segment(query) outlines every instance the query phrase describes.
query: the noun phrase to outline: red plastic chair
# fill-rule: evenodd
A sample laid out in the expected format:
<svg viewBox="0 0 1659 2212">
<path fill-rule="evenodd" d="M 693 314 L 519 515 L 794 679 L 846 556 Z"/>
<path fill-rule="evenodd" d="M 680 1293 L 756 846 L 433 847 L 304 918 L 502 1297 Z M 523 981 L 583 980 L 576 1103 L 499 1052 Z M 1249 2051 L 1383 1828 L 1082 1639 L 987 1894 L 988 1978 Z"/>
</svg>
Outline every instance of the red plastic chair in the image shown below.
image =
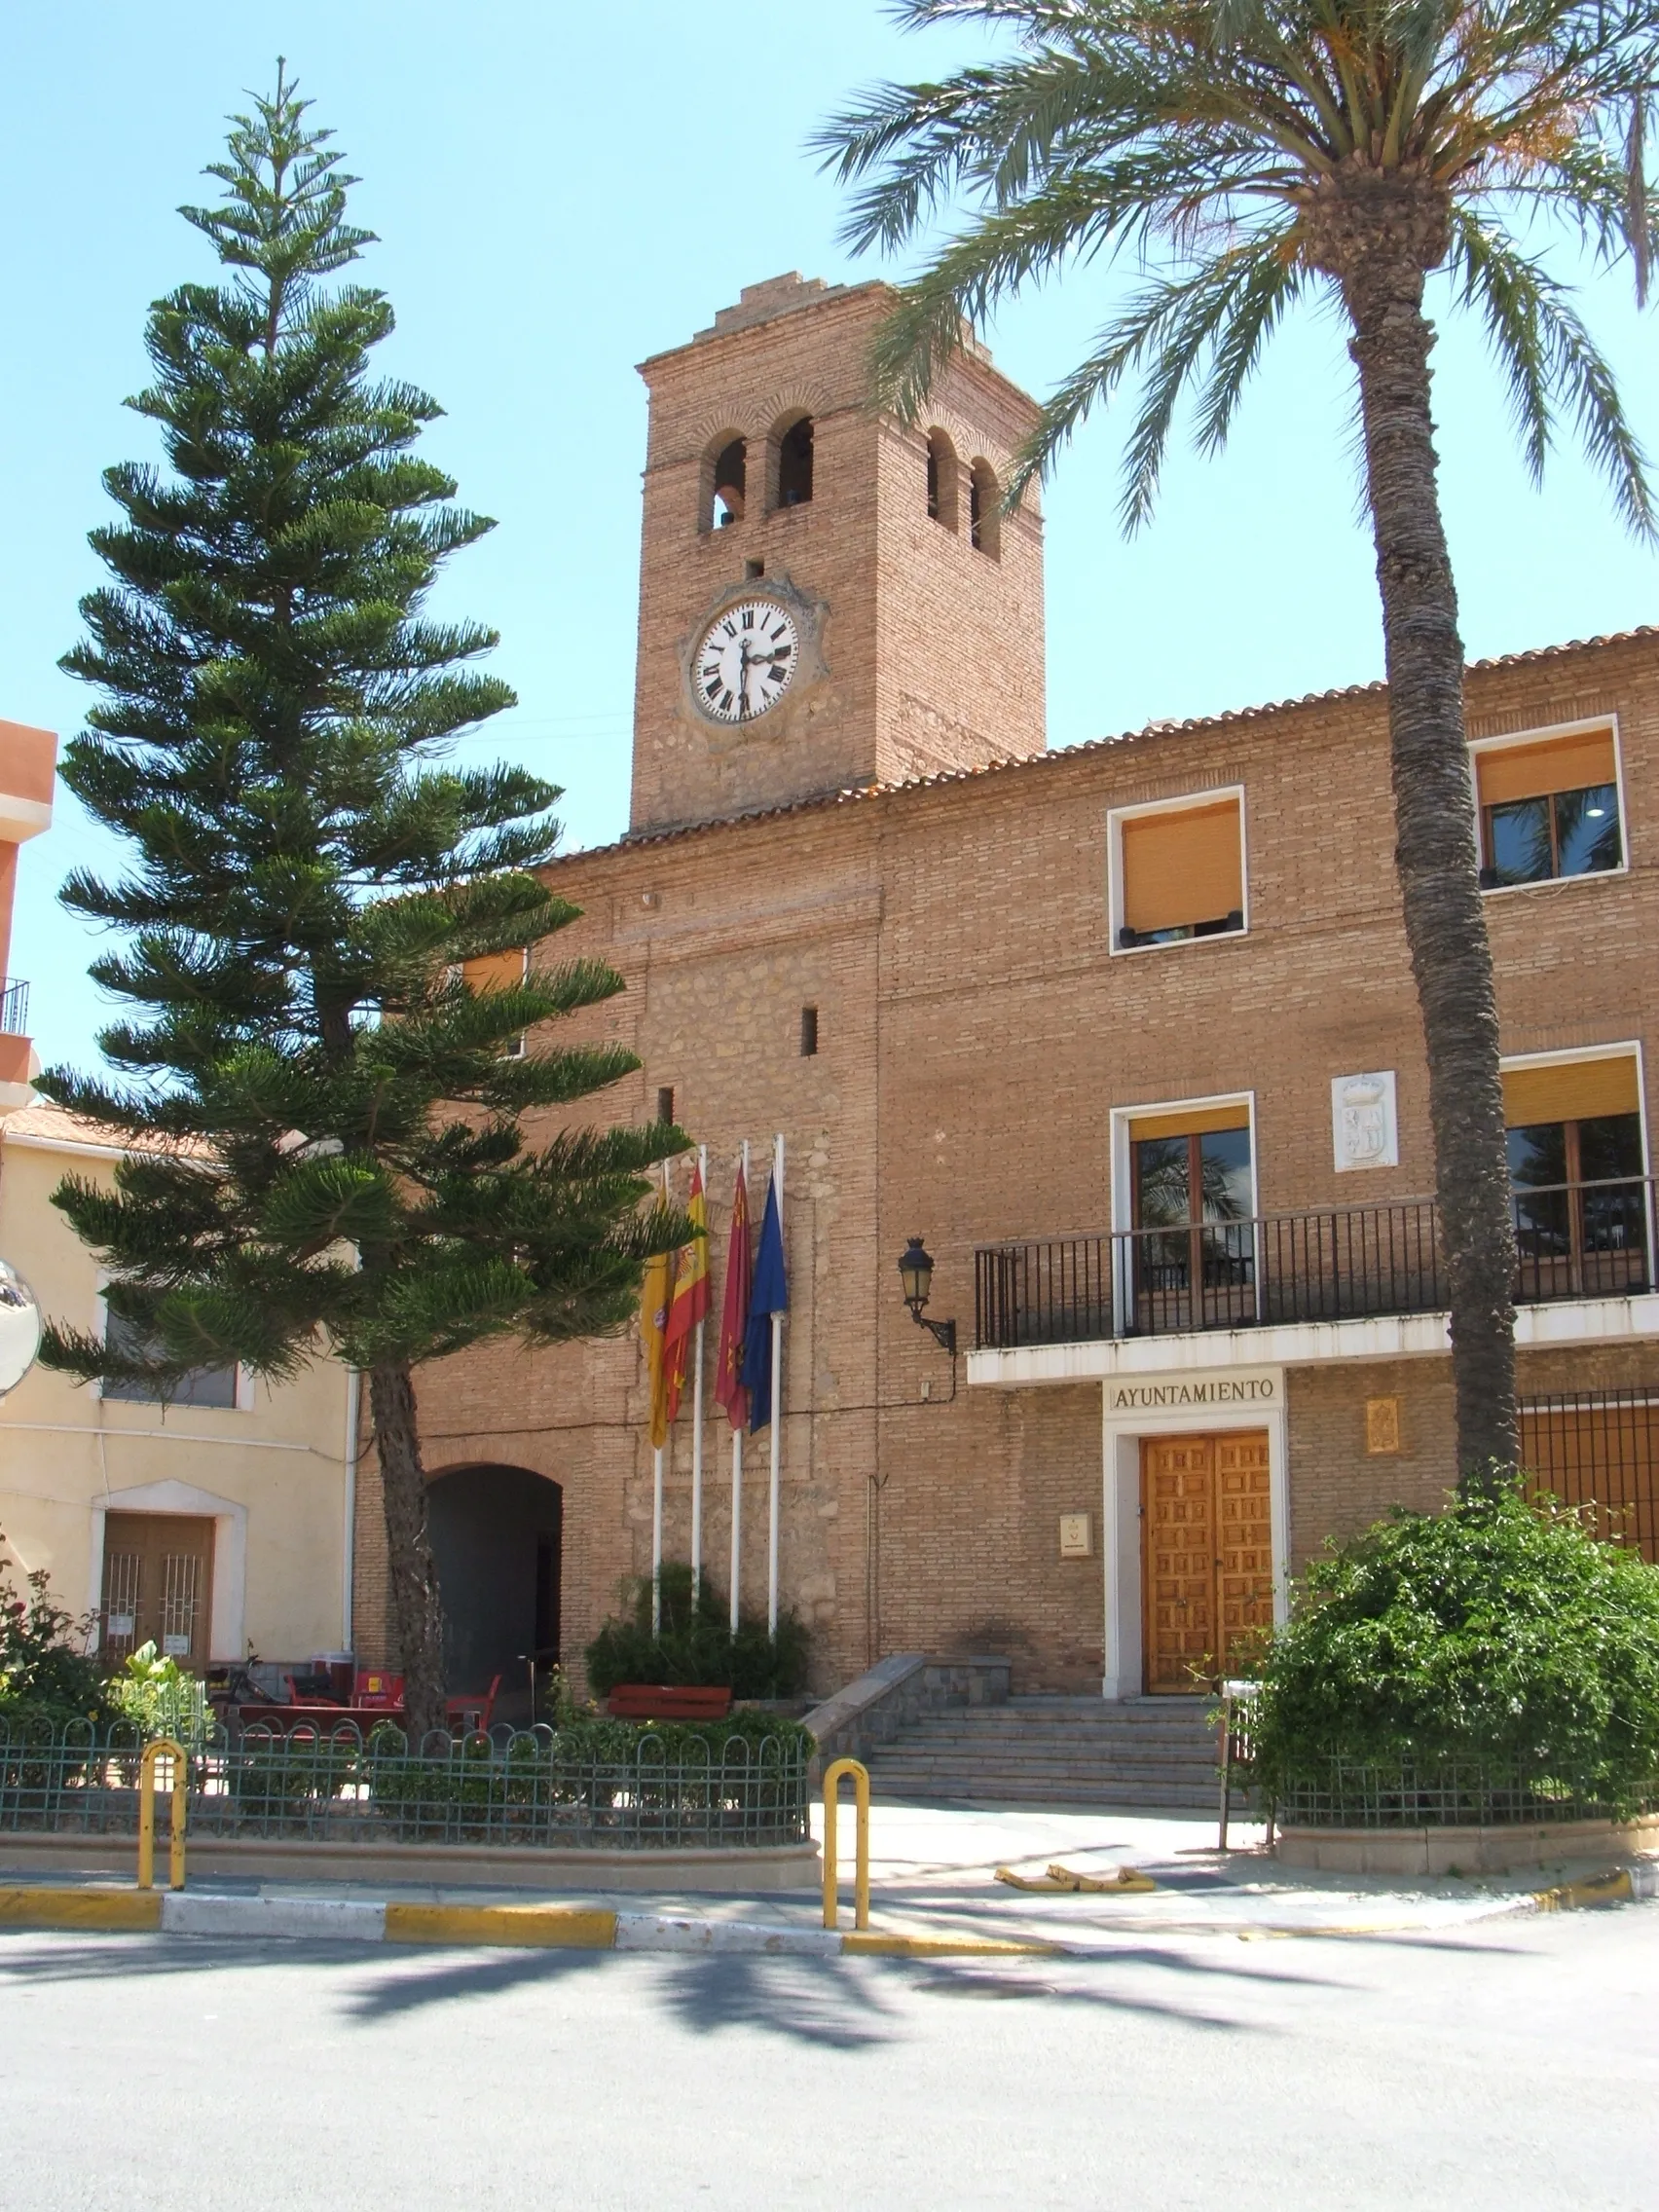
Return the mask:
<svg viewBox="0 0 1659 2212">
<path fill-rule="evenodd" d="M 486 1692 L 460 1695 L 446 1699 L 446 1714 L 451 1730 L 465 1735 L 489 1730 L 502 1676 L 496 1674 Z"/>
</svg>

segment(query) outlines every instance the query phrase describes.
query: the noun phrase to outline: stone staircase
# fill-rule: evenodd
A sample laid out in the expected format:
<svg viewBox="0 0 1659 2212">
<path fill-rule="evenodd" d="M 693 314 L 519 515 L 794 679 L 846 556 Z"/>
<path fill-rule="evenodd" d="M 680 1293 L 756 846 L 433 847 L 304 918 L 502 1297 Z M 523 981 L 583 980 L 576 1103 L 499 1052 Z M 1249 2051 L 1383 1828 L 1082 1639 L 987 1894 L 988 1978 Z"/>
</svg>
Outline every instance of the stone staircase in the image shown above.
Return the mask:
<svg viewBox="0 0 1659 2212">
<path fill-rule="evenodd" d="M 873 1787 L 884 1796 L 917 1800 L 1100 1806 L 1123 1810 L 1212 1811 L 1217 1802 L 1216 1733 L 1205 1717 L 1214 1705 L 1210 1698 L 1157 1697 L 1116 1702 L 1086 1696 L 1024 1696 L 920 1714 L 903 1721 L 889 1741 L 870 1745 L 867 1755 Z"/>
</svg>

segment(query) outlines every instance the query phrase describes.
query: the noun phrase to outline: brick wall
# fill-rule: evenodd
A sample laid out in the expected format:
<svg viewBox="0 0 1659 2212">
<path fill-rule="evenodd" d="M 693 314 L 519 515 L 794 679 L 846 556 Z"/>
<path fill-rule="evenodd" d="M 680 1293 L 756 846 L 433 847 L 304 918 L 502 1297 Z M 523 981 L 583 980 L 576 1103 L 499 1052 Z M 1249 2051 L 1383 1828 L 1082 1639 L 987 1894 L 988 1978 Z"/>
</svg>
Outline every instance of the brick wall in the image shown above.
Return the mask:
<svg viewBox="0 0 1659 2212">
<path fill-rule="evenodd" d="M 653 415 L 646 486 L 634 820 L 643 827 L 764 805 L 773 813 L 631 839 L 559 864 L 551 878 L 584 912 L 545 954 L 603 956 L 627 987 L 565 1033 L 626 1043 L 643 1066 L 592 1106 L 606 1121 L 645 1117 L 672 1085 L 679 1121 L 708 1145 L 718 1309 L 734 1152 L 754 1139 L 757 1218 L 771 1133 L 787 1133 L 791 1282 L 781 1548 L 784 1596 L 814 1627 L 816 1686 L 844 1682 L 877 1650 L 1010 1650 L 1017 1686 L 1082 1686 L 1101 1670 L 1101 1567 L 1057 1559 L 1057 1515 L 1100 1507 L 1099 1390 L 972 1391 L 901 1305 L 895 1261 L 913 1233 L 937 1257 L 933 1310 L 972 1334 L 976 1244 L 1112 1227 L 1112 1108 L 1237 1090 L 1254 1092 L 1262 1208 L 1357 1205 L 1432 1190 L 1423 1052 L 1396 890 L 1384 699 L 1376 687 L 1165 729 L 950 780 L 794 804 L 815 789 L 939 761 L 1027 752 L 1041 739 L 1040 550 L 1034 514 L 1006 528 L 996 564 L 925 516 L 920 438 L 873 422 L 851 390 L 881 295 L 870 288 L 813 296 L 647 363 Z M 1534 1051 L 1655 1034 L 1659 637 L 1641 635 L 1474 670 L 1468 699 L 1476 735 L 1616 712 L 1624 749 L 1630 871 L 1491 901 L 1505 1051 Z M 565 1489 L 564 1645 L 578 1653 L 628 1576 L 649 1567 L 650 1475 L 639 1345 L 634 1338 L 535 1353 L 498 1343 L 424 1372 L 419 1389 L 429 1470 L 497 1459 L 533 1468 Z M 1452 1483 L 1450 1376 L 1436 1361 L 1298 1373 L 1290 1383 L 1292 1546 L 1297 1561 L 1397 1502 L 1431 1505 Z M 709 594 L 774 555 L 829 604 L 830 705 L 784 736 L 717 756 L 680 715 L 677 648 Z M 1110 809 L 1237 783 L 1246 793 L 1249 934 L 1114 957 L 1106 894 Z M 721 430 L 762 428 L 798 403 L 818 411 L 814 502 L 698 537 L 699 457 Z M 1338 1176 L 1331 1156 L 1330 1079 L 1379 1067 L 1398 1073 L 1399 1166 Z M 945 392 L 960 458 L 1006 458 L 1027 404 L 977 358 Z M 383 1601 L 372 1470 L 360 1481 L 359 1643 L 372 1651 Z M 744 1591 L 764 1603 L 766 1438 L 748 1447 Z M 710 1419 L 705 1559 L 725 1586 L 728 1447 Z M 1536 1388 L 1644 1364 L 1641 1351 L 1528 1360 Z M 667 1484 L 668 1550 L 687 1551 L 690 1452 L 682 1432 Z M 1363 1400 L 1401 1397 L 1401 1454 L 1365 1454 Z M 819 1009 L 819 1053 L 799 1053 L 802 1006 Z"/>
<path fill-rule="evenodd" d="M 965 484 L 957 532 L 927 516 L 925 428 L 947 424 L 963 461 L 985 460 L 1003 484 L 1036 408 L 977 350 L 949 365 L 925 425 L 905 432 L 867 407 L 869 344 L 894 296 L 885 284 L 827 289 L 784 280 L 744 295 L 751 311 L 643 365 L 652 399 L 645 485 L 632 822 L 637 829 L 709 820 L 817 793 L 1028 755 L 1044 746 L 1044 648 L 1041 525 L 1035 494 L 1001 530 L 998 557 L 970 543 Z M 780 704 L 746 731 L 711 731 L 684 699 L 682 661 L 720 593 L 741 584 L 758 563 L 757 589 L 796 587 L 821 614 L 822 677 L 805 667 Z M 814 490 L 810 502 L 787 507 L 775 503 L 779 429 L 803 411 L 814 419 Z M 734 435 L 747 441 L 747 493 L 743 520 L 728 529 L 708 528 L 712 456 Z"/>
<path fill-rule="evenodd" d="M 585 912 L 554 949 L 603 953 L 628 988 L 581 1026 L 630 1044 L 645 1065 L 599 1103 L 608 1119 L 647 1114 L 671 1083 L 682 1123 L 710 1145 L 715 1251 L 721 1262 L 732 1157 L 745 1133 L 757 1143 L 756 1213 L 771 1131 L 786 1131 L 792 1292 L 782 1551 L 785 1593 L 814 1624 L 821 1684 L 847 1678 L 873 1646 L 959 1649 L 1002 1638 L 1029 1681 L 1080 1681 L 1098 1664 L 1099 1568 L 1056 1560 L 1054 1521 L 1098 1499 L 1098 1392 L 949 1393 L 949 1364 L 902 1309 L 894 1265 L 909 1234 L 924 1234 L 938 1262 L 933 1309 L 971 1330 L 976 1243 L 1109 1225 L 1111 1107 L 1241 1088 L 1255 1090 L 1262 1204 L 1282 1209 L 1424 1193 L 1432 1183 L 1416 1011 L 1392 877 L 1382 705 L 1368 692 L 1150 736 L 945 785 L 877 794 L 577 856 L 552 872 Z M 1473 675 L 1474 706 L 1542 725 L 1596 704 L 1621 714 L 1633 872 L 1493 903 L 1507 1050 L 1651 1034 L 1653 903 L 1656 642 L 1641 638 Z M 421 1379 L 431 1469 L 488 1457 L 535 1467 L 566 1486 L 566 1647 L 577 1650 L 612 1602 L 619 1577 L 648 1566 L 650 1473 L 638 1349 L 631 1341 L 536 1354 L 499 1344 L 445 1363 Z M 1449 1378 L 1437 1362 L 1296 1375 L 1291 1385 L 1292 1546 L 1297 1559 L 1398 1501 L 1430 1504 L 1451 1480 Z M 1106 813 L 1118 803 L 1237 780 L 1250 817 L 1251 933 L 1124 960 L 1107 956 Z M 1402 1128 L 1399 1168 L 1338 1177 L 1331 1159 L 1328 1085 L 1334 1073 L 1396 1067 Z M 745 1587 L 763 1597 L 764 1437 L 750 1447 Z M 1404 1451 L 1393 1460 L 1363 1453 L 1363 1399 L 1393 1393 L 1405 1406 Z M 1533 1387 L 1643 1366 L 1640 1351 L 1529 1359 Z M 724 1586 L 726 1453 L 710 1422 L 708 1562 Z M 669 1493 L 670 1550 L 684 1551 L 690 1476 L 679 1440 Z M 869 1618 L 868 1485 L 880 1477 L 880 1621 Z M 820 1052 L 799 1056 L 799 1009 L 819 1007 Z M 1314 801 L 1339 784 L 1349 795 L 1342 813 Z"/>
</svg>

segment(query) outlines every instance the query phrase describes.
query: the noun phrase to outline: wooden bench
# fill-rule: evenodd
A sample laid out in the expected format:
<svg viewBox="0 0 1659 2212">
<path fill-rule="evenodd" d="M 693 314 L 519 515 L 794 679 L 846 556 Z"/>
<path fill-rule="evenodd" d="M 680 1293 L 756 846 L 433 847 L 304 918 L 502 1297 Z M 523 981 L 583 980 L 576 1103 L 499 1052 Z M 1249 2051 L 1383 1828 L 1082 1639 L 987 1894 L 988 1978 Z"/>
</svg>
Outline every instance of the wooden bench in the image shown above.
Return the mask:
<svg viewBox="0 0 1659 2212">
<path fill-rule="evenodd" d="M 643 1720 L 717 1720 L 725 1717 L 731 1709 L 732 1693 L 728 1686 L 619 1684 L 608 1695 L 607 1710 L 610 1717 Z"/>
</svg>

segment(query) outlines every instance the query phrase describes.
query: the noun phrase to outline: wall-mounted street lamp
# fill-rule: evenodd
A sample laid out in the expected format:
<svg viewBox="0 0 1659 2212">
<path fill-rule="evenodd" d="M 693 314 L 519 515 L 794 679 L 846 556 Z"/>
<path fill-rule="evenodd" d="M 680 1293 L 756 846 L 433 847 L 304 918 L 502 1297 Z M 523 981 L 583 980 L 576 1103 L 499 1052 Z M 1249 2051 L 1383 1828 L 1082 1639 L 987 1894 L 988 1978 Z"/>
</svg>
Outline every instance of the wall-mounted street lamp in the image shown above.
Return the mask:
<svg viewBox="0 0 1659 2212">
<path fill-rule="evenodd" d="M 956 1356 L 956 1324 L 954 1320 L 940 1321 L 928 1318 L 924 1309 L 928 1304 L 935 1262 L 926 1251 L 920 1236 L 911 1236 L 898 1264 L 904 1302 L 917 1324 L 928 1330 L 951 1358 Z"/>
</svg>

